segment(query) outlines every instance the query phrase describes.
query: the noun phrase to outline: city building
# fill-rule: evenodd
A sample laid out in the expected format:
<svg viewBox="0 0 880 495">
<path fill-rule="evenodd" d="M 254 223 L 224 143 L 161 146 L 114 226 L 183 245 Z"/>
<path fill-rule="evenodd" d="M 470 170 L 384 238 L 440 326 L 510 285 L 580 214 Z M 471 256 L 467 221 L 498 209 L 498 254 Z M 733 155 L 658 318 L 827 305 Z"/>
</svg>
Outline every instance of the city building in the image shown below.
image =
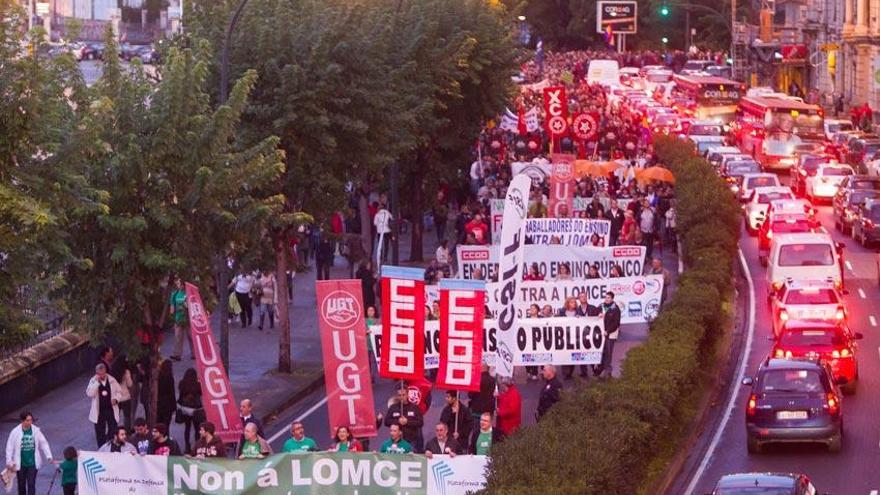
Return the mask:
<svg viewBox="0 0 880 495">
<path fill-rule="evenodd" d="M 837 2 L 843 5 L 844 19 L 840 57 L 838 65 L 844 97 L 850 106 L 860 105 L 866 102 L 874 109 L 880 108 L 880 46 L 877 46 L 880 41 L 880 0 L 840 0 Z"/>
</svg>

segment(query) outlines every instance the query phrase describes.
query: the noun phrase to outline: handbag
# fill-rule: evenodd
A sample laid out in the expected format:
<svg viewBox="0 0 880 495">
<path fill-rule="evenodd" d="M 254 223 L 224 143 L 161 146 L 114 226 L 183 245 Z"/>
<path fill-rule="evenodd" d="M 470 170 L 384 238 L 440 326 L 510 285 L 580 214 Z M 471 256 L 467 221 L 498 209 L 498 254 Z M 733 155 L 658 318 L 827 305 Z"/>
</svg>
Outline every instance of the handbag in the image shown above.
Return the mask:
<svg viewBox="0 0 880 495">
<path fill-rule="evenodd" d="M 192 418 L 196 409 L 178 404 L 175 414 L 175 422 L 179 424 L 184 424 L 188 420 Z"/>
</svg>

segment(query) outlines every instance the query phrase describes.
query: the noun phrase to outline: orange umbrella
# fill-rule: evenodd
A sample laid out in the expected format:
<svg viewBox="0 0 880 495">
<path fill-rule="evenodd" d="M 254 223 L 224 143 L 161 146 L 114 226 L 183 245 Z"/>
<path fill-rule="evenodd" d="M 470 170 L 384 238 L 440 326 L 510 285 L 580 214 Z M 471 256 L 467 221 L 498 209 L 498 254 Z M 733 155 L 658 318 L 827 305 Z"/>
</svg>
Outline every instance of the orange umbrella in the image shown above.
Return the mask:
<svg viewBox="0 0 880 495">
<path fill-rule="evenodd" d="M 640 182 L 655 181 L 675 183 L 675 179 L 671 171 L 663 167 L 653 166 L 636 172 L 636 177 Z"/>
<path fill-rule="evenodd" d="M 576 160 L 574 163 L 575 173 L 578 178 L 581 178 L 586 176 L 595 177 L 606 177 L 613 171 L 617 169 L 620 165 L 614 162 L 603 162 L 584 160 Z"/>
</svg>

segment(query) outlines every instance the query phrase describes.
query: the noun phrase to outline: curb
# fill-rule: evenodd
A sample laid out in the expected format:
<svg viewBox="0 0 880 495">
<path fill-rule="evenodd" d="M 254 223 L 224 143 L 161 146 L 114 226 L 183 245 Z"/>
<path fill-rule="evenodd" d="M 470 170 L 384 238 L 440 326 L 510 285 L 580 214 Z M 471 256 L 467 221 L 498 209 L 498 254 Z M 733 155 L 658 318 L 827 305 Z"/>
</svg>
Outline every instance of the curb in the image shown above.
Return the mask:
<svg viewBox="0 0 880 495">
<path fill-rule="evenodd" d="M 271 409 L 260 418 L 264 426 L 272 424 L 279 414 L 301 401 L 324 384 L 324 373 L 322 370 L 313 380 L 298 390 L 292 395 Z"/>
<path fill-rule="evenodd" d="M 712 433 L 720 416 L 711 413 L 715 412 L 719 405 L 723 405 L 723 399 L 729 392 L 731 387 L 736 385 L 733 381 L 744 343 L 745 330 L 744 326 L 748 317 L 747 312 L 747 305 L 738 305 L 739 310 L 733 313 L 733 335 L 725 361 L 719 372 L 715 376 L 709 392 L 702 402 L 701 410 L 691 423 L 689 435 L 683 439 L 679 453 L 675 456 L 667 469 L 667 473 L 656 492 L 666 495 L 680 495 L 683 491 L 683 485 L 687 485 L 708 446 L 709 441 L 703 441 L 703 445 L 699 445 L 705 433 Z M 735 262 L 736 267 L 736 283 L 734 287 L 734 304 L 747 297 L 747 293 L 740 290 L 745 281 L 740 264 Z"/>
</svg>

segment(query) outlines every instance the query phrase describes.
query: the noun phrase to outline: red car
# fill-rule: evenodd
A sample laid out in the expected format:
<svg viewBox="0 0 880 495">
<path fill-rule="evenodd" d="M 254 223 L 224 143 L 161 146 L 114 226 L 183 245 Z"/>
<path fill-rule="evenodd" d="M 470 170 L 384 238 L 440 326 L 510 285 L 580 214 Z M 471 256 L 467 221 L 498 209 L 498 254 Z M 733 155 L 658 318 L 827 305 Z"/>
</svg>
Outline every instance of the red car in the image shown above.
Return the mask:
<svg viewBox="0 0 880 495">
<path fill-rule="evenodd" d="M 763 222 L 758 231 L 758 239 L 759 259 L 763 267 L 766 266 L 769 253 L 770 242 L 773 236 L 777 234 L 790 233 L 804 233 L 815 232 L 817 225 L 805 213 L 770 213 L 768 219 Z"/>
<path fill-rule="evenodd" d="M 789 320 L 783 326 L 771 352 L 771 358 L 807 358 L 826 360 L 832 370 L 834 378 L 847 393 L 854 393 L 859 376 L 856 354 L 857 346 L 856 341 L 864 338 L 860 332 L 851 332 L 846 323 L 834 323 L 825 321 Z"/>
</svg>

